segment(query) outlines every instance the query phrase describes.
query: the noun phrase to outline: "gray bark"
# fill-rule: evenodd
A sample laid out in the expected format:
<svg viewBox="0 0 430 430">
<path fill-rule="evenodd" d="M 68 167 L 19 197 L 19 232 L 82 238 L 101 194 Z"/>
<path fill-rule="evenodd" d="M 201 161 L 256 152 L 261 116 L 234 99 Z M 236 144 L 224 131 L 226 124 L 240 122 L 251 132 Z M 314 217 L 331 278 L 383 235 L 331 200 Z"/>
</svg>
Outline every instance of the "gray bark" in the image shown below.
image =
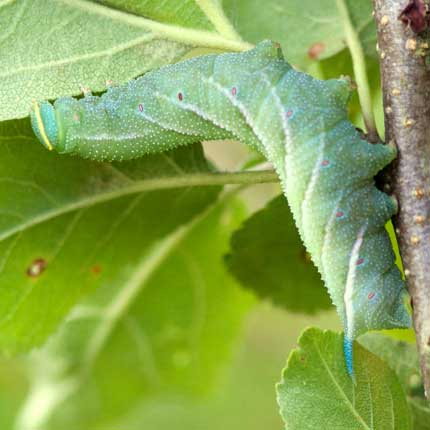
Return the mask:
<svg viewBox="0 0 430 430">
<path fill-rule="evenodd" d="M 409 0 L 374 0 L 375 17 L 378 29 L 378 42 L 384 99 L 386 142 L 394 142 L 399 150 L 398 157 L 389 173 L 389 190 L 399 201 L 399 212 L 393 221 L 395 226 L 404 267 L 407 285 L 413 304 L 413 318 L 420 358 L 421 371 L 427 396 L 430 389 L 430 262 L 430 79 L 429 66 L 425 64 L 429 57 L 429 39 L 416 34 L 410 25 L 406 25 L 397 19 Z"/>
</svg>

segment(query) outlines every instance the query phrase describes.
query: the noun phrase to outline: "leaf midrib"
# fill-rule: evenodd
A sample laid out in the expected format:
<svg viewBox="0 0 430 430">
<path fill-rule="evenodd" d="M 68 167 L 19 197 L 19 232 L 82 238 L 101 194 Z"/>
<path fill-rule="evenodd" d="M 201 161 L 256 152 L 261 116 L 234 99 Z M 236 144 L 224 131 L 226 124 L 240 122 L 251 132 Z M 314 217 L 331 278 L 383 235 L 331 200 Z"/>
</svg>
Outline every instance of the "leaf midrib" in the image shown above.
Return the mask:
<svg viewBox="0 0 430 430">
<path fill-rule="evenodd" d="M 83 376 L 89 371 L 120 320 L 121 320 L 136 298 L 147 284 L 147 282 L 164 261 L 192 229 L 195 225 L 197 219 L 193 219 L 188 224 L 179 227 L 173 232 L 150 248 L 145 254 L 140 263 L 136 267 L 129 279 L 114 297 L 110 301 L 97 327 L 94 331 L 85 349 L 83 361 L 84 365 Z"/>
<path fill-rule="evenodd" d="M 331 371 L 320 350 L 314 338 L 313 343 L 319 357 L 326 371 L 334 385 L 337 390 L 352 413 L 353 415 L 362 426 L 365 430 L 373 430 L 366 423 L 359 413 L 356 410 L 347 396 L 343 389 L 341 388 L 332 372 Z"/>
<path fill-rule="evenodd" d="M 195 29 L 162 23 L 149 19 L 107 7 L 102 5 L 79 0 L 55 0 L 67 5 L 72 8 L 81 10 L 111 19 L 114 21 L 123 23 L 133 27 L 142 29 L 150 33 L 115 46 L 116 47 L 85 54 L 78 55 L 60 60 L 52 61 L 39 64 L 16 68 L 0 75 L 1 79 L 23 73 L 67 65 L 83 60 L 98 58 L 105 56 L 109 56 L 144 42 L 159 38 L 164 38 L 171 41 L 198 46 L 240 51 L 251 48 L 251 44 L 223 36 L 216 32 Z M 208 20 L 212 21 L 212 17 L 208 16 Z M 0 7 L 4 6 L 0 3 Z"/>
<path fill-rule="evenodd" d="M 69 6 L 78 9 L 124 23 L 134 27 L 143 29 L 164 37 L 165 39 L 192 45 L 196 46 L 217 48 L 222 49 L 240 51 L 252 48 L 252 44 L 224 37 L 216 32 L 189 28 L 176 25 L 167 24 L 107 7 L 103 5 L 80 0 L 55 0 Z"/>
</svg>

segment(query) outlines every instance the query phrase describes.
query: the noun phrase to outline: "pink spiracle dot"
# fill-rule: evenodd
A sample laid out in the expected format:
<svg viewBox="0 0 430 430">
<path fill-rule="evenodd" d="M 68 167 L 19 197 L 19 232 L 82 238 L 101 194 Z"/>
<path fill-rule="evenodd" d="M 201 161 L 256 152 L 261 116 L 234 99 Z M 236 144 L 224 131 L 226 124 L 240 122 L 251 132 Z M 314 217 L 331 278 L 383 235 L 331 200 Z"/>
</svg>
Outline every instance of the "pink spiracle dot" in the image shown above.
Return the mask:
<svg viewBox="0 0 430 430">
<path fill-rule="evenodd" d="M 328 160 L 323 160 L 321 163 L 322 166 L 328 166 L 330 163 L 330 161 Z"/>
<path fill-rule="evenodd" d="M 377 294 L 374 292 L 370 292 L 367 297 L 368 299 L 369 300 L 370 300 Z"/>
<path fill-rule="evenodd" d="M 339 211 L 337 212 L 336 213 L 336 217 L 339 218 L 344 216 L 344 212 L 343 211 Z"/>
<path fill-rule="evenodd" d="M 292 110 L 288 110 L 286 113 L 286 117 L 289 118 L 293 115 L 293 111 Z"/>
<path fill-rule="evenodd" d="M 183 99 L 183 95 L 181 91 L 180 93 L 179 91 L 178 96 L 179 101 L 182 101 Z"/>
<path fill-rule="evenodd" d="M 356 264 L 357 266 L 363 264 L 364 262 L 364 258 L 359 258 L 356 262 Z"/>
<path fill-rule="evenodd" d="M 231 93 L 234 97 L 237 93 L 237 88 L 235 87 L 234 86 L 231 90 Z"/>
<path fill-rule="evenodd" d="M 143 104 L 139 104 L 138 107 L 140 112 L 143 112 Z"/>
</svg>

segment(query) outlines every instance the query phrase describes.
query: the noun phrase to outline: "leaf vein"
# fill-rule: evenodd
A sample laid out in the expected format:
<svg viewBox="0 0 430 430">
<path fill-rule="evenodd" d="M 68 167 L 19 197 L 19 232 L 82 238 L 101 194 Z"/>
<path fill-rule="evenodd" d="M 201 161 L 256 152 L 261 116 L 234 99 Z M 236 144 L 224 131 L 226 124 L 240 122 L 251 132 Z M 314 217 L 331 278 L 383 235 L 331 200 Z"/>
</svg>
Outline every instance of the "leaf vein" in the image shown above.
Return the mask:
<svg viewBox="0 0 430 430">
<path fill-rule="evenodd" d="M 363 419 L 355 409 L 352 404 L 345 392 L 338 383 L 335 377 L 329 367 L 326 361 L 322 355 L 320 350 L 315 340 L 316 339 L 312 339 L 315 349 L 317 352 L 321 362 L 334 385 L 337 390 L 354 416 L 363 428 L 367 430 L 372 430 L 367 425 Z"/>
</svg>

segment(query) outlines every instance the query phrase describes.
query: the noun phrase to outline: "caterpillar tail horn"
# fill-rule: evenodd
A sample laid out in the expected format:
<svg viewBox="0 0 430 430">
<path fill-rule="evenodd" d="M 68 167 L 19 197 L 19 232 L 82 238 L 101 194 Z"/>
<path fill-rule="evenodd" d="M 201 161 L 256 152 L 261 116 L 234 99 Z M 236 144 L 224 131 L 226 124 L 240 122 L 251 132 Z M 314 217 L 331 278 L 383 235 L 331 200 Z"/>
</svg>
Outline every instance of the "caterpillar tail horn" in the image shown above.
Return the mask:
<svg viewBox="0 0 430 430">
<path fill-rule="evenodd" d="M 344 337 L 344 346 L 343 344 L 344 352 L 344 357 L 347 371 L 350 376 L 353 380 L 355 384 L 355 377 L 353 363 L 353 340 L 348 338 L 345 334 Z"/>
</svg>

